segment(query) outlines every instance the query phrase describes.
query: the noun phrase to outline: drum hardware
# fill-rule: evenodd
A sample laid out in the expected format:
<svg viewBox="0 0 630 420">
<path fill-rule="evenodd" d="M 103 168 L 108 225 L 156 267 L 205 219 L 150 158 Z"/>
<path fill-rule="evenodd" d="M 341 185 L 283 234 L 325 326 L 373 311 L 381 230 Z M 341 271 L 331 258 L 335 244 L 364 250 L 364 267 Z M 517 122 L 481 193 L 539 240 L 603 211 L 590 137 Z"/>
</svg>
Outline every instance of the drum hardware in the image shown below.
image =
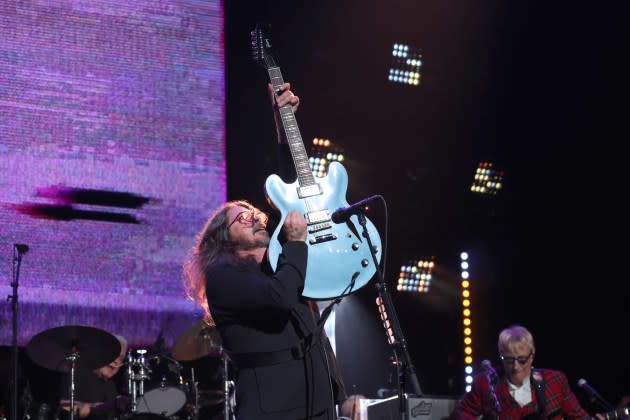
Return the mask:
<svg viewBox="0 0 630 420">
<path fill-rule="evenodd" d="M 130 351 L 127 356 L 127 384 L 131 401 L 130 408 L 132 414 L 154 414 L 165 417 L 173 416 L 185 405 L 187 396 L 179 362 L 163 354 L 149 355 L 146 349 L 138 349 L 134 352 Z"/>
<path fill-rule="evenodd" d="M 144 395 L 144 381 L 150 379 L 152 371 L 146 364 L 145 355 L 147 351 L 143 349 L 140 349 L 135 352 L 139 355 L 134 358 L 133 350 L 129 350 L 126 357 L 127 373 L 127 384 L 128 390 L 131 400 L 130 408 L 133 413 L 135 413 L 137 409 L 137 401 L 138 397 Z"/>
<path fill-rule="evenodd" d="M 199 403 L 199 394 L 198 383 L 195 379 L 195 371 L 193 366 L 191 369 L 191 382 L 192 390 L 194 398 L 193 411 L 193 418 L 198 420 L 199 416 L 199 412 L 200 408 Z"/>
<path fill-rule="evenodd" d="M 75 377 L 76 361 L 79 359 L 80 355 L 79 353 L 75 351 L 69 356 L 65 360 L 69 361 L 71 365 L 71 369 L 70 370 L 71 374 L 70 389 L 70 420 L 74 420 L 74 410 L 75 404 L 74 406 L 75 388 Z"/>
<path fill-rule="evenodd" d="M 138 373 L 134 374 L 134 379 L 138 384 L 138 389 L 137 391 L 140 396 L 144 395 L 144 381 L 151 378 L 150 374 L 152 373 L 151 369 L 146 365 L 145 355 L 148 350 L 140 349 L 136 351 L 139 355 L 135 364 L 139 369 Z"/>
<path fill-rule="evenodd" d="M 223 355 L 224 387 L 224 416 L 225 420 L 230 420 L 234 419 L 234 409 L 235 405 L 234 392 L 235 385 L 233 381 L 229 380 L 229 372 L 228 357 L 226 353 L 222 351 Z"/>
<path fill-rule="evenodd" d="M 48 329 L 35 335 L 29 342 L 27 346 L 27 353 L 33 362 L 48 369 L 64 373 L 70 373 L 70 420 L 74 420 L 75 411 L 74 398 L 76 393 L 75 386 L 75 371 L 77 367 L 88 369 L 95 369 L 106 365 L 116 359 L 121 350 L 120 343 L 116 337 L 106 331 L 93 327 L 73 325 Z"/>
<path fill-rule="evenodd" d="M 191 393 L 191 408 L 193 420 L 197 420 L 200 414 L 204 414 L 202 408 L 217 407 L 223 406 L 224 415 L 226 419 L 233 419 L 235 406 L 234 395 L 235 383 L 229 379 L 229 358 L 223 350 L 221 338 L 215 326 L 209 323 L 204 319 L 200 319 L 187 328 L 175 341 L 171 353 L 174 358 L 182 362 L 194 364 L 201 368 L 203 373 L 203 368 L 209 366 L 217 367 L 214 372 L 222 372 L 220 384 L 214 383 L 208 388 L 199 387 L 198 374 L 194 367 L 190 367 L 190 375 L 191 379 L 189 389 Z"/>
</svg>

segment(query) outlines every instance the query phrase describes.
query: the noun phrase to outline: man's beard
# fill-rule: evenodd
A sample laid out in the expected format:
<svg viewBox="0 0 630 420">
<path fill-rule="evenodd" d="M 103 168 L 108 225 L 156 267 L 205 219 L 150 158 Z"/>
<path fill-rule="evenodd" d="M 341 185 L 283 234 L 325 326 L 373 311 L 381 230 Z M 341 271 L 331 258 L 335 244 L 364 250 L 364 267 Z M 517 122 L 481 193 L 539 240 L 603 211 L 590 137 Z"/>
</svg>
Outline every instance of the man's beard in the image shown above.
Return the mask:
<svg viewBox="0 0 630 420">
<path fill-rule="evenodd" d="M 267 248 L 269 244 L 270 240 L 269 235 L 257 235 L 254 239 L 250 241 L 237 243 L 234 247 L 235 249 L 244 250 L 250 250 L 262 248 Z"/>
<path fill-rule="evenodd" d="M 258 238 L 254 241 L 256 244 L 255 248 L 267 248 L 270 242 L 270 239 L 268 235 L 263 236 L 265 237 Z"/>
</svg>

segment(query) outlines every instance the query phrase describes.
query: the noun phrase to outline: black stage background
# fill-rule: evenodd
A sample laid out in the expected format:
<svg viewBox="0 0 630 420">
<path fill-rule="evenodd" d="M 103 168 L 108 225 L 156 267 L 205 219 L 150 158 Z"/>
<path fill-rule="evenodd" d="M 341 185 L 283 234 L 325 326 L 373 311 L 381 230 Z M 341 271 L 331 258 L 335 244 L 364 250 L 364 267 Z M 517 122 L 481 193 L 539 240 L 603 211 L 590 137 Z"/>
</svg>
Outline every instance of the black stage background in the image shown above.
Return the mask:
<svg viewBox="0 0 630 420">
<path fill-rule="evenodd" d="M 440 266 L 429 296 L 393 295 L 423 391 L 432 394 L 460 394 L 464 385 L 458 258 L 460 250 L 470 251 L 473 288 L 473 342 L 476 363 L 485 358 L 497 361 L 496 338 L 499 330 L 513 323 L 524 323 L 534 334 L 538 350 L 535 365 L 564 370 L 586 408 L 592 409 L 576 383 L 582 376 L 612 402 L 630 392 L 626 334 L 628 322 L 625 303 L 630 295 L 625 277 L 621 206 L 625 185 L 620 147 L 627 135 L 622 118 L 625 101 L 621 90 L 627 70 L 628 4 L 621 2 L 510 2 L 406 1 L 372 2 L 347 0 L 310 2 L 290 1 L 225 2 L 228 177 L 228 198 L 246 197 L 263 206 L 263 182 L 275 169 L 273 123 L 265 89 L 266 73 L 251 61 L 249 33 L 257 21 L 271 22 L 273 47 L 284 77 L 303 101 L 296 115 L 305 144 L 315 137 L 329 138 L 345 148 L 350 181 L 347 200 L 351 203 L 375 193 L 386 197 L 390 216 L 386 281 L 395 283 L 400 265 L 412 258 L 434 255 Z M 378 389 L 389 387 L 388 348 L 373 303 L 376 295 L 371 283 L 343 303 L 337 318 L 338 355 L 350 389 L 374 398 Z M 424 60 L 421 87 L 412 88 L 387 82 L 393 42 L 399 42 L 422 48 Z M 486 200 L 469 192 L 477 162 L 490 159 L 506 170 L 505 189 L 496 199 Z M 370 217 L 382 230 L 383 214 L 376 204 Z"/>
</svg>

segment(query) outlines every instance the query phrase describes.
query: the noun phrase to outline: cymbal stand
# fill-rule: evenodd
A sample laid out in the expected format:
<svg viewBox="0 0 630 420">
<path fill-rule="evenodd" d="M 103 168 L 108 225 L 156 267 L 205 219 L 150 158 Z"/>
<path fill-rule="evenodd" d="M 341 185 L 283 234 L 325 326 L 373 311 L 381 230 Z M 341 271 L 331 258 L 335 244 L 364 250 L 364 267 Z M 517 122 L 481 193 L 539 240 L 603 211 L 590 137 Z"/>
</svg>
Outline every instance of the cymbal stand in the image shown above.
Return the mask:
<svg viewBox="0 0 630 420">
<path fill-rule="evenodd" d="M 130 406 L 131 413 L 135 413 L 137 408 L 137 398 L 135 382 L 134 373 L 133 366 L 134 368 L 134 359 L 133 355 L 132 350 L 128 350 L 126 358 L 127 370 L 127 387 L 129 395 L 131 399 Z"/>
<path fill-rule="evenodd" d="M 144 395 L 144 380 L 149 378 L 148 374 L 147 374 L 149 370 L 145 363 L 145 355 L 148 351 L 144 349 L 140 349 L 136 351 L 139 355 L 138 360 L 139 369 L 140 367 L 139 372 L 135 379 L 139 381 L 138 390 L 138 394 L 140 397 Z"/>
<path fill-rule="evenodd" d="M 194 367 L 191 367 L 192 390 L 194 394 L 193 418 L 193 419 L 197 420 L 199 416 L 200 407 L 199 405 L 199 401 L 198 384 L 195 378 L 195 372 Z"/>
<path fill-rule="evenodd" d="M 79 352 L 75 351 L 65 359 L 69 360 L 71 365 L 71 370 L 70 393 L 70 420 L 74 420 L 74 416 L 75 412 L 74 413 L 75 389 L 75 378 L 76 360 L 80 357 Z"/>
<path fill-rule="evenodd" d="M 234 383 L 229 379 L 228 358 L 226 354 L 222 350 L 223 356 L 223 366 L 224 388 L 224 420 L 234 420 L 234 406 L 232 403 L 231 392 L 234 387 Z"/>
</svg>

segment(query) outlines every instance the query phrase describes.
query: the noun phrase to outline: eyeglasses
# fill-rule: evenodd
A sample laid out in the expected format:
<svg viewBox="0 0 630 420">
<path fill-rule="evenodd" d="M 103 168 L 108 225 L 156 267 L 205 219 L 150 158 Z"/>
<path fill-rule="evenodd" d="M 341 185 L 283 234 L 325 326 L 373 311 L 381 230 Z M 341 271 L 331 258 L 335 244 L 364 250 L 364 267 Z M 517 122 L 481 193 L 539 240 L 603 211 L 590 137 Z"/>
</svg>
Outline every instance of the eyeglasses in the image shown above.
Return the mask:
<svg viewBox="0 0 630 420">
<path fill-rule="evenodd" d="M 509 364 L 513 364 L 517 362 L 522 365 L 525 365 L 533 354 L 533 351 L 530 351 L 529 355 L 525 356 L 516 357 L 506 357 L 500 354 L 500 358 L 502 362 Z"/>
<path fill-rule="evenodd" d="M 234 220 L 229 224 L 227 228 L 228 230 L 234 223 L 238 222 L 245 225 L 253 225 L 257 219 L 259 221 L 266 226 L 268 220 L 268 216 L 264 213 L 256 210 L 257 209 L 251 209 L 238 213 Z"/>
</svg>

